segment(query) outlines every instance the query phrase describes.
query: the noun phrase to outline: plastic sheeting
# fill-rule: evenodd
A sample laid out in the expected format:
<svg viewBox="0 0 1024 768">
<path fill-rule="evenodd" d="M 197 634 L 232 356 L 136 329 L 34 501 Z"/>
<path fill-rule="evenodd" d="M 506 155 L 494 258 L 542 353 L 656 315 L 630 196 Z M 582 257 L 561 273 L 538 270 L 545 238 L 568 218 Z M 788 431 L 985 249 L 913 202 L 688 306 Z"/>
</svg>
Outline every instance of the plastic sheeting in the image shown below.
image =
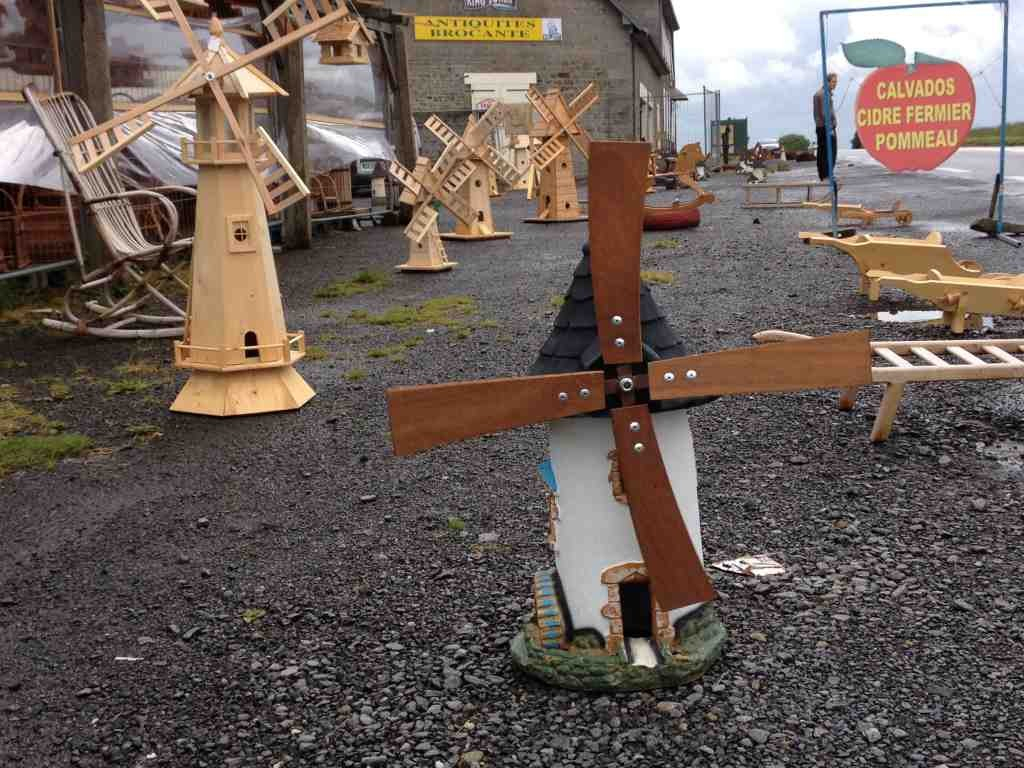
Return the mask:
<svg viewBox="0 0 1024 768">
<path fill-rule="evenodd" d="M 54 157 L 53 148 L 42 129 L 36 122 L 30 108 L 21 104 L 0 110 L 0 182 L 22 185 L 30 185 L 58 191 L 62 190 L 61 175 Z"/>
</svg>

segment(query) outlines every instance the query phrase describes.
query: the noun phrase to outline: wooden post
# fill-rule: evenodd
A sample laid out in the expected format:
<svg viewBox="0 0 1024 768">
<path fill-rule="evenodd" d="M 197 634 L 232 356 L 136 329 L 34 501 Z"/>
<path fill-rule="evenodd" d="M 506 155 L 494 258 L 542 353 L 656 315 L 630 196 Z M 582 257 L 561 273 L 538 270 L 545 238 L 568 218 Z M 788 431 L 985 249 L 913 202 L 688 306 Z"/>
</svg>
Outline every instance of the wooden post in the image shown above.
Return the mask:
<svg viewBox="0 0 1024 768">
<path fill-rule="evenodd" d="M 66 89 L 82 96 L 99 124 L 112 118 L 113 114 L 109 61 L 103 0 L 56 0 L 56 10 L 62 33 L 63 83 Z"/>
<path fill-rule="evenodd" d="M 289 93 L 289 97 L 279 99 L 277 114 L 279 123 L 286 136 L 289 161 L 299 176 L 304 180 L 310 179 L 304 84 L 304 69 L 303 50 L 304 44 L 300 42 L 285 49 L 281 57 L 283 61 L 281 85 Z M 311 247 L 312 237 L 310 206 L 308 200 L 285 209 L 283 216 L 282 242 L 286 249 L 307 249 Z"/>
</svg>

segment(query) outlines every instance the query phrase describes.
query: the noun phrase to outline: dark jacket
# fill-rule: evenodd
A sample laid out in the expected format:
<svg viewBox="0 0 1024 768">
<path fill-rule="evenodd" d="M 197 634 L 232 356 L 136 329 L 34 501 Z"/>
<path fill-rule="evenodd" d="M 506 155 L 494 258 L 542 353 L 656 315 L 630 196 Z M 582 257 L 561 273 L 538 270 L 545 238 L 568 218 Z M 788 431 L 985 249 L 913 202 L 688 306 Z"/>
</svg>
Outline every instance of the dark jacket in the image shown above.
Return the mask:
<svg viewBox="0 0 1024 768">
<path fill-rule="evenodd" d="M 819 89 L 813 96 L 813 110 L 816 129 L 825 127 L 824 108 L 823 89 Z M 829 105 L 831 126 L 834 130 L 836 126 L 836 118 L 834 105 L 831 98 L 831 90 L 829 93 Z"/>
</svg>

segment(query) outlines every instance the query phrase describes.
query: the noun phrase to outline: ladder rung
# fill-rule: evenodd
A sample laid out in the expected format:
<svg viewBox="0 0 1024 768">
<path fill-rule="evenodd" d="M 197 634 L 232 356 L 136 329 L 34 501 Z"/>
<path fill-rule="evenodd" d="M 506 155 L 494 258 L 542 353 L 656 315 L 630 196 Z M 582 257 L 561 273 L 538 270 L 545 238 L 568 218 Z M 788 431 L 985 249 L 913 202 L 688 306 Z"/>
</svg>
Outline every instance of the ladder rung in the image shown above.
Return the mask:
<svg viewBox="0 0 1024 768">
<path fill-rule="evenodd" d="M 911 349 L 914 355 L 932 365 L 939 367 L 950 367 L 951 364 L 942 359 L 929 350 L 921 347 L 914 346 Z"/>
<path fill-rule="evenodd" d="M 914 366 L 910 362 L 891 350 L 886 348 L 875 348 L 874 352 L 895 366 L 905 368 Z"/>
<path fill-rule="evenodd" d="M 985 352 L 1000 360 L 1005 363 L 1017 366 L 1024 366 L 1024 362 L 1005 350 L 997 346 L 991 345 L 985 345 L 983 348 Z"/>
<path fill-rule="evenodd" d="M 959 346 L 950 346 L 947 351 L 967 364 L 976 365 L 989 365 L 985 361 Z"/>
</svg>

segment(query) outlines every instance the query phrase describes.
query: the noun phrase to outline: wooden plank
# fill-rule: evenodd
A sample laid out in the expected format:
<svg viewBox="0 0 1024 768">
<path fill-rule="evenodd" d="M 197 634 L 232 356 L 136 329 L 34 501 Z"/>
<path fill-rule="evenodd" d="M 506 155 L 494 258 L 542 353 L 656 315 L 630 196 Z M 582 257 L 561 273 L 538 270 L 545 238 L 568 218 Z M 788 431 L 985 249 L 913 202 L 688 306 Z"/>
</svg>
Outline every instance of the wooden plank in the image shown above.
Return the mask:
<svg viewBox="0 0 1024 768">
<path fill-rule="evenodd" d="M 889 437 L 894 419 L 906 385 L 902 383 L 894 383 L 886 386 L 882 401 L 874 423 L 870 438 L 871 442 L 883 442 Z"/>
<path fill-rule="evenodd" d="M 987 353 L 1007 364 L 1013 366 L 1018 366 L 1024 368 L 1024 362 L 998 346 L 994 345 L 984 345 L 983 350 Z"/>
<path fill-rule="evenodd" d="M 393 445 L 396 455 L 405 455 L 467 438 L 578 414 L 602 410 L 605 406 L 603 372 L 581 373 L 471 381 L 425 386 L 390 388 L 387 393 Z"/>
<path fill-rule="evenodd" d="M 650 412 L 646 404 L 615 409 L 611 412 L 618 464 L 636 535 L 650 580 L 653 595 L 663 610 L 671 610 L 714 599 L 715 592 L 707 576 L 682 517 L 666 471 L 654 430 Z"/>
<path fill-rule="evenodd" d="M 912 353 L 919 358 L 937 367 L 950 367 L 951 364 L 936 355 L 928 349 L 916 345 L 911 348 Z"/>
<path fill-rule="evenodd" d="M 871 356 L 868 331 L 847 333 L 804 340 L 781 342 L 759 347 L 737 349 L 651 362 L 648 367 L 651 398 L 657 400 L 712 395 L 794 391 L 810 389 L 843 389 L 872 383 Z"/>
<path fill-rule="evenodd" d="M 965 349 L 961 346 L 954 345 L 948 347 L 947 351 L 967 364 L 982 366 L 987 365 L 988 363 Z"/>
<path fill-rule="evenodd" d="M 873 351 L 881 357 L 892 364 L 897 367 L 913 367 L 912 363 L 908 361 L 892 350 L 884 347 L 879 348 L 873 347 Z"/>
<path fill-rule="evenodd" d="M 643 356 L 640 315 L 640 246 L 642 237 L 644 197 L 647 183 L 646 170 L 649 146 L 646 142 L 601 142 L 592 142 L 588 186 L 590 191 L 589 232 L 590 253 L 595 305 L 602 356 L 606 365 L 641 361 Z"/>
<path fill-rule="evenodd" d="M 885 367 L 873 369 L 873 378 L 875 383 L 903 383 L 937 381 L 967 381 L 1024 378 L 1024 365 L 1001 363 L 987 363 L 980 366 L 967 364 L 942 367 L 934 366 L 913 366 L 906 368 Z"/>
</svg>

